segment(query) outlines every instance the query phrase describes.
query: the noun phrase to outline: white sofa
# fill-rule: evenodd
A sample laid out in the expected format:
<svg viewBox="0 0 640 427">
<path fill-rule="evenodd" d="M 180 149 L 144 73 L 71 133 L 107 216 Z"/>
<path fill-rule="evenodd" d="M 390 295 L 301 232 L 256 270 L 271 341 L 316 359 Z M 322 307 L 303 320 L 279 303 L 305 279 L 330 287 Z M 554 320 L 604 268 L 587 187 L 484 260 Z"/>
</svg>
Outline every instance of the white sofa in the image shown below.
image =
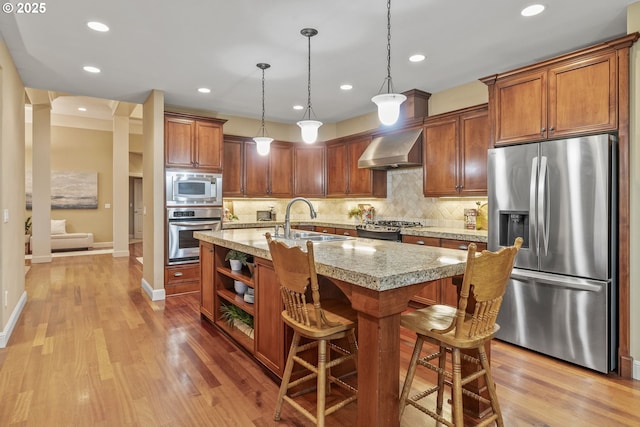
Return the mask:
<svg viewBox="0 0 640 427">
<path fill-rule="evenodd" d="M 78 249 L 91 249 L 93 246 L 93 233 L 66 233 L 66 220 L 51 220 L 51 251 L 60 251 Z M 30 243 L 33 248 L 33 235 Z"/>
</svg>

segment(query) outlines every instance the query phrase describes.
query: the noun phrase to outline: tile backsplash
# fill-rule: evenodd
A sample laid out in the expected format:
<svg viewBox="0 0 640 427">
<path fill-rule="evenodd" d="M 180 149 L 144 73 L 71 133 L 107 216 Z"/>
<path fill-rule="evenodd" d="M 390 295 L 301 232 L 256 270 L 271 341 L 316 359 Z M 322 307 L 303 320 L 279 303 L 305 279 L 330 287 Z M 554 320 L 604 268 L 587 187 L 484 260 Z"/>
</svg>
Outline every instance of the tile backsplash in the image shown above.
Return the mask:
<svg viewBox="0 0 640 427">
<path fill-rule="evenodd" d="M 389 170 L 387 174 L 387 199 L 310 199 L 318 213 L 318 219 L 322 220 L 343 222 L 356 220 L 349 219 L 347 214 L 348 210 L 362 203 L 371 204 L 375 209 L 375 219 L 418 221 L 425 225 L 456 228 L 464 228 L 464 208 L 476 208 L 476 202 L 486 203 L 486 197 L 434 198 L 424 197 L 422 193 L 422 168 L 407 168 L 405 169 Z M 289 200 L 285 199 L 252 199 L 234 198 L 225 200 L 225 207 L 238 216 L 241 221 L 256 221 L 256 210 L 268 210 L 272 205 L 277 214 L 278 221 L 284 220 L 285 210 Z M 297 202 L 291 207 L 291 218 L 295 220 L 309 219 L 309 209 L 305 203 Z"/>
</svg>

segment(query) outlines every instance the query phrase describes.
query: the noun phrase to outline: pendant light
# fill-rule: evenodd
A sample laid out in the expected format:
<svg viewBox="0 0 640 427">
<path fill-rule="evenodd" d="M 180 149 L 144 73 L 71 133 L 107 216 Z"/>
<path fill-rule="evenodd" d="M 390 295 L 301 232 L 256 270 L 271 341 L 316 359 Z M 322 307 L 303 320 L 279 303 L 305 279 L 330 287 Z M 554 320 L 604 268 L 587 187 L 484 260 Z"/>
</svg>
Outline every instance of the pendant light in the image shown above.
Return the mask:
<svg viewBox="0 0 640 427">
<path fill-rule="evenodd" d="M 318 34 L 318 30 L 311 28 L 305 28 L 300 31 L 302 35 L 308 38 L 308 99 L 307 108 L 303 117 L 303 120 L 297 122 L 297 124 L 301 129 L 301 135 L 304 142 L 308 144 L 314 143 L 317 139 L 318 133 L 318 129 L 323 123 L 317 120 L 312 120 L 311 115 L 313 111 L 311 104 L 311 67 L 310 44 L 310 38 Z M 309 117 L 306 120 L 305 117 Z M 315 112 L 314 114 L 313 113 L 315 119 Z"/>
<path fill-rule="evenodd" d="M 259 132 L 259 136 L 254 137 L 253 139 L 256 143 L 256 149 L 258 154 L 264 156 L 268 155 L 270 151 L 270 143 L 274 140 L 266 135 L 265 120 L 264 116 L 265 116 L 265 70 L 270 68 L 270 64 L 264 63 L 259 63 L 255 65 L 262 70 L 262 112 L 261 127 Z"/>
<path fill-rule="evenodd" d="M 384 81 L 378 95 L 374 96 L 372 100 L 378 107 L 378 117 L 382 124 L 387 125 L 391 125 L 395 124 L 399 117 L 400 110 L 400 106 L 406 99 L 406 95 L 393 93 L 394 91 L 391 75 L 391 11 L 390 0 L 387 0 L 387 76 Z M 386 84 L 386 94 L 382 92 Z"/>
</svg>

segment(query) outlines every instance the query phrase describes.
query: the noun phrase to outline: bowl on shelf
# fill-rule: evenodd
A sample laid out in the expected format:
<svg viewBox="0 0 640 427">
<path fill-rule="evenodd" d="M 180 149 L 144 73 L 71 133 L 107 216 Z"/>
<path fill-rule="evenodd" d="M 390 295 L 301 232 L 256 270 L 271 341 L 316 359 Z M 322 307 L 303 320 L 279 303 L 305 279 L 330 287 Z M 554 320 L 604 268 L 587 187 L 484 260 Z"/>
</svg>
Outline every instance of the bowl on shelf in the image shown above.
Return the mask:
<svg viewBox="0 0 640 427">
<path fill-rule="evenodd" d="M 247 291 L 248 287 L 248 285 L 243 282 L 238 280 L 234 280 L 234 289 L 237 294 L 241 296 Z"/>
<path fill-rule="evenodd" d="M 243 298 L 245 302 L 252 304 L 254 303 L 254 289 L 252 288 L 248 288 L 244 294 L 244 296 Z"/>
</svg>

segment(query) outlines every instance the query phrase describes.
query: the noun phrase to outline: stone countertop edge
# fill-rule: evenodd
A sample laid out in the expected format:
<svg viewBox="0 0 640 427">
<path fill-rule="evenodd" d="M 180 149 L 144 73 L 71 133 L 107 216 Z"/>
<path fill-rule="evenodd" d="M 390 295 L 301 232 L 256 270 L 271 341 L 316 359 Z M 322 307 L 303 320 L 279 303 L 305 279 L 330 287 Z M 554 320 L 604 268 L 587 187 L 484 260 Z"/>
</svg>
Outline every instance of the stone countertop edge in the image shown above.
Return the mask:
<svg viewBox="0 0 640 427">
<path fill-rule="evenodd" d="M 427 226 L 422 227 L 412 227 L 403 229 L 401 234 L 405 235 L 451 239 L 487 243 L 488 241 L 488 234 L 487 230 L 475 230 L 445 227 Z M 268 228 L 277 225 L 283 225 L 284 221 L 260 221 L 256 222 L 223 222 L 223 229 L 260 228 Z M 307 225 L 342 228 L 349 229 L 355 229 L 357 225 L 352 222 L 348 223 L 320 221 L 292 221 L 292 226 L 301 225 Z"/>
<path fill-rule="evenodd" d="M 414 227 L 403 229 L 402 234 L 405 235 L 441 238 L 487 243 L 488 241 L 488 230 L 476 230 L 452 228 L 440 227 Z"/>
<path fill-rule="evenodd" d="M 255 221 L 251 222 L 229 221 L 223 221 L 223 229 L 255 228 L 268 228 L 277 225 L 283 226 L 285 221 Z M 305 225 L 329 227 L 351 229 L 355 229 L 356 225 L 354 222 L 345 222 L 345 223 L 334 221 L 303 220 L 302 220 L 291 221 L 292 228 L 298 225 Z"/>
<path fill-rule="evenodd" d="M 406 244 L 369 239 L 355 238 L 340 241 L 316 243 L 314 247 L 317 273 L 321 275 L 340 280 L 377 291 L 383 291 L 465 273 L 466 252 L 461 250 Z M 236 230 L 206 231 L 194 232 L 194 238 L 227 248 L 238 250 L 257 257 L 271 260 L 263 229 L 234 229 Z"/>
</svg>

